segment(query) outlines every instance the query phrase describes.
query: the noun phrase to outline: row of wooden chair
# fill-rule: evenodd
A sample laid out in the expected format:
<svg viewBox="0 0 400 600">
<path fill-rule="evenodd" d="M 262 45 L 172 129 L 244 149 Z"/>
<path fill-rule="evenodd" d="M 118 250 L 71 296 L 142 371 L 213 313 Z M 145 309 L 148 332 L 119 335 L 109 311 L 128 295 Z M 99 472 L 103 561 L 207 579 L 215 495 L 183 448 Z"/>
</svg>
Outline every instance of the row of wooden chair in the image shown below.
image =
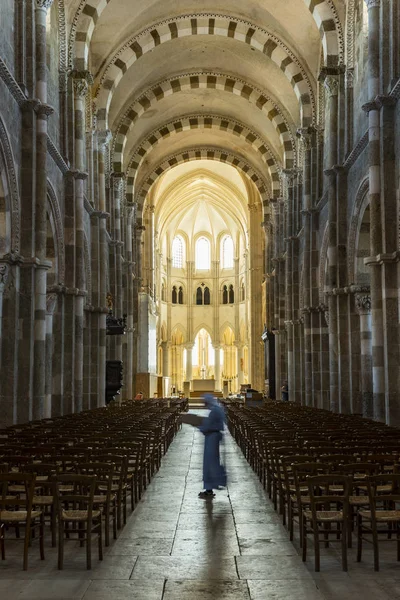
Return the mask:
<svg viewBox="0 0 400 600">
<path fill-rule="evenodd" d="M 396 540 L 400 559 L 400 474 L 400 432 L 383 424 L 352 415 L 341 415 L 288 403 L 272 402 L 259 409 L 232 404 L 227 407 L 229 429 L 252 467 L 258 475 L 289 531 L 290 540 L 294 539 L 295 523 L 299 531 L 299 541 L 304 561 L 307 554 L 307 536 L 312 535 L 314 539 L 315 569 L 320 570 L 320 543 L 328 545 L 331 537 L 341 541 L 343 570 L 347 570 L 347 548 L 352 546 L 352 530 L 357 529 L 357 560 L 361 561 L 363 540 L 372 540 L 374 552 L 374 569 L 379 570 L 379 542 L 383 534 L 385 540 Z"/>
<path fill-rule="evenodd" d="M 180 427 L 179 413 L 187 409 L 187 399 L 173 402 L 148 400 L 85 412 L 11 427 L 0 431 L 0 543 L 2 559 L 6 557 L 6 538 L 11 530 L 15 530 L 16 539 L 21 539 L 19 530 L 24 529 L 23 569 L 28 569 L 28 550 L 34 536 L 39 542 L 41 559 L 44 559 L 44 536 L 46 523 L 50 525 L 52 546 L 56 546 L 58 532 L 58 568 L 63 569 L 64 541 L 77 537 L 81 546 L 86 544 L 86 568 L 91 569 L 91 541 L 93 533 L 98 536 L 98 553 L 101 561 L 103 550 L 103 528 L 105 545 L 109 546 L 111 534 L 116 538 L 118 530 L 126 523 L 128 500 L 133 511 L 155 472 L 159 469 L 162 458 Z"/>
</svg>

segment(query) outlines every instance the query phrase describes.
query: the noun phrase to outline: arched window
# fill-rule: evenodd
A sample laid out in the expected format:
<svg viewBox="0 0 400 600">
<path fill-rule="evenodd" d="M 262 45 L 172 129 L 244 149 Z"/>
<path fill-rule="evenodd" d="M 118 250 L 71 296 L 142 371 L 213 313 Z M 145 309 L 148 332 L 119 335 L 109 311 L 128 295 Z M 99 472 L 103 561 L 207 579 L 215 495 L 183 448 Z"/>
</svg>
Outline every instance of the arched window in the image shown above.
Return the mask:
<svg viewBox="0 0 400 600">
<path fill-rule="evenodd" d="M 200 237 L 196 242 L 195 263 L 196 269 L 201 270 L 210 270 L 210 243 L 208 239 L 204 237 Z"/>
<path fill-rule="evenodd" d="M 202 305 L 203 303 L 203 292 L 201 287 L 199 287 L 197 288 L 196 297 L 196 305 Z"/>
<path fill-rule="evenodd" d="M 183 268 L 183 241 L 181 237 L 180 236 L 176 236 L 173 240 L 172 247 L 172 266 L 176 268 Z"/>
<path fill-rule="evenodd" d="M 165 293 L 165 285 L 166 284 L 162 283 L 161 292 L 161 300 L 164 301 L 166 300 Z"/>
<path fill-rule="evenodd" d="M 172 291 L 172 304 L 177 304 L 177 290 L 176 286 L 173 286 Z"/>
<path fill-rule="evenodd" d="M 224 285 L 223 288 L 222 299 L 222 303 L 224 304 L 228 304 L 228 290 L 226 285 Z"/>
<path fill-rule="evenodd" d="M 210 292 L 208 287 L 205 287 L 204 290 L 204 305 L 210 305 Z"/>
<path fill-rule="evenodd" d="M 179 287 L 178 296 L 178 304 L 184 305 L 183 304 L 183 290 L 182 286 Z"/>
<path fill-rule="evenodd" d="M 229 304 L 233 304 L 234 302 L 234 290 L 233 285 L 230 285 L 229 288 Z"/>
<path fill-rule="evenodd" d="M 222 241 L 221 246 L 221 263 L 223 269 L 229 269 L 233 268 L 234 264 L 234 247 L 233 240 L 231 236 L 225 236 Z"/>
<path fill-rule="evenodd" d="M 245 301 L 245 287 L 244 282 L 242 282 L 241 287 L 241 301 Z"/>
</svg>

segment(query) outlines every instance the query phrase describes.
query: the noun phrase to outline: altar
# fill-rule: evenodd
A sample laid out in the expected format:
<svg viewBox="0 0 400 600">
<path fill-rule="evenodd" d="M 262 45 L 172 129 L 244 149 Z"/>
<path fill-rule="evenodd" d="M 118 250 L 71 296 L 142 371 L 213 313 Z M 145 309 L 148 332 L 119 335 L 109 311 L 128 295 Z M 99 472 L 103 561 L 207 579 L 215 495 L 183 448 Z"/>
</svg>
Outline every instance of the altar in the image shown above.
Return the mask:
<svg viewBox="0 0 400 600">
<path fill-rule="evenodd" d="M 193 379 L 192 382 L 192 391 L 195 392 L 209 392 L 211 393 L 215 391 L 215 379 Z"/>
</svg>

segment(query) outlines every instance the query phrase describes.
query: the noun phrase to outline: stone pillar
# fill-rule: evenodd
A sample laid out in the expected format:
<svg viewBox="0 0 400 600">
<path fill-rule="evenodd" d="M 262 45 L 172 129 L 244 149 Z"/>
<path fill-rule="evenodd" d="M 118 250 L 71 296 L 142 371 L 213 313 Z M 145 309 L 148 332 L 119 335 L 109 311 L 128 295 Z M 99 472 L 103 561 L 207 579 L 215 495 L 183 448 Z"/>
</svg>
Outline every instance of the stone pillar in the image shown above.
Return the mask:
<svg viewBox="0 0 400 600">
<path fill-rule="evenodd" d="M 134 205 L 130 204 L 126 206 L 125 221 L 126 226 L 125 259 L 124 265 L 126 272 L 126 285 L 124 290 L 125 300 L 125 307 L 124 311 L 127 316 L 127 320 L 126 333 L 124 337 L 123 346 L 127 349 L 123 352 L 124 370 L 125 374 L 124 399 L 133 399 L 133 356 L 134 328 L 133 323 L 134 319 L 133 312 L 133 284 L 135 275 L 134 270 L 134 264 L 132 258 L 132 224 L 134 220 Z"/>
<path fill-rule="evenodd" d="M 163 363 L 162 367 L 163 377 L 170 377 L 170 364 L 169 357 L 170 343 L 168 342 L 162 342 L 163 358 Z"/>
<path fill-rule="evenodd" d="M 86 131 L 85 126 L 86 96 L 93 81 L 91 75 L 88 71 L 80 72 L 73 72 L 74 82 L 75 149 L 74 159 L 76 172 L 75 197 L 75 286 L 78 290 L 75 300 L 75 338 L 74 361 L 75 365 L 74 372 L 75 383 L 74 396 L 74 409 L 78 412 L 82 410 L 83 404 L 83 369 L 84 359 L 83 354 L 84 344 L 83 335 L 84 301 L 86 293 L 84 254 L 84 182 L 87 178 L 86 167 Z"/>
<path fill-rule="evenodd" d="M 360 319 L 360 339 L 361 361 L 361 405 L 362 415 L 367 418 L 373 418 L 373 392 L 372 369 L 372 346 L 371 323 L 371 297 L 366 294 L 356 294 L 355 299 L 355 307 Z"/>
<path fill-rule="evenodd" d="M 241 342 L 236 342 L 235 345 L 236 345 L 237 353 L 237 364 L 236 368 L 237 376 L 237 388 L 236 392 L 239 392 L 241 384 L 244 383 L 244 373 L 243 354 L 243 350 L 244 344 Z M 263 388 L 260 389 L 264 389 L 264 386 Z"/>
<path fill-rule="evenodd" d="M 303 193 L 302 205 L 304 245 L 303 278 L 303 294 L 304 304 L 303 308 L 304 328 L 304 405 L 311 406 L 313 402 L 312 377 L 312 351 L 311 336 L 312 332 L 311 315 L 311 272 L 310 268 L 311 262 L 311 247 L 310 243 L 311 229 L 311 208 L 312 204 L 311 195 L 311 162 L 312 140 L 312 128 L 303 128 L 298 130 L 297 134 L 302 140 L 304 152 L 303 177 L 303 185 L 302 189 Z"/>
<path fill-rule="evenodd" d="M 251 382 L 255 389 L 264 389 L 264 354 L 261 339 L 263 328 L 261 308 L 262 304 L 262 290 L 263 260 L 263 252 L 261 235 L 262 231 L 260 226 L 261 220 L 261 204 L 249 204 L 250 237 L 251 242 L 250 263 L 250 278 L 251 286 L 250 303 L 251 357 L 250 372 Z"/>
<path fill-rule="evenodd" d="M 366 259 L 366 263 L 371 266 L 371 292 L 372 350 L 373 394 L 373 415 L 376 420 L 386 421 L 385 395 L 384 330 L 382 292 L 382 279 L 381 267 L 377 258 L 382 252 L 381 182 L 380 165 L 381 161 L 380 148 L 380 121 L 379 108 L 375 101 L 380 92 L 380 8 L 381 0 L 366 0 L 368 11 L 368 90 L 370 102 L 363 107 L 368 114 L 368 122 L 369 140 L 368 144 L 369 166 L 369 192 L 371 232 L 370 238 L 371 248 L 371 260 Z"/>
<path fill-rule="evenodd" d="M 35 283 L 34 361 L 32 409 L 31 414 L 32 419 L 41 419 L 43 415 L 45 399 L 46 373 L 46 294 L 47 279 L 46 271 L 49 266 L 46 262 L 47 216 L 47 124 L 48 118 L 54 111 L 47 103 L 46 24 L 47 10 L 51 7 L 53 0 L 36 0 L 35 20 L 36 60 L 36 84 L 35 95 L 39 103 L 35 109 L 37 115 L 36 132 L 36 188 L 35 211 L 35 254 L 36 258 Z"/>
<path fill-rule="evenodd" d="M 194 345 L 190 343 L 185 345 L 186 353 L 186 381 L 191 382 L 192 380 L 192 352 Z"/>
<path fill-rule="evenodd" d="M 54 343 L 53 342 L 53 318 L 54 312 L 57 302 L 57 294 L 53 293 L 47 294 L 46 301 L 46 375 L 45 382 L 46 380 L 45 393 L 45 401 L 43 415 L 44 418 L 50 418 L 52 415 L 52 401 L 53 381 L 52 364 Z"/>
<path fill-rule="evenodd" d="M 215 355 L 215 366 L 214 364 L 215 372 L 215 390 L 220 392 L 221 388 L 221 374 L 220 355 L 220 351 L 221 347 L 220 344 L 214 344 L 213 347 L 214 347 Z"/>
<path fill-rule="evenodd" d="M 328 178 L 328 228 L 329 234 L 328 257 L 328 279 L 330 291 L 338 287 L 337 227 L 338 216 L 337 211 L 337 196 L 336 173 L 332 168 L 337 164 L 338 154 L 338 141 L 337 137 L 338 123 L 338 79 L 332 75 L 327 75 L 324 82 L 328 98 L 327 105 L 328 119 L 326 125 L 326 135 L 329 142 L 327 161 L 330 169 L 325 172 Z M 340 395 L 339 384 L 339 365 L 338 314 L 337 297 L 331 292 L 328 297 L 329 315 L 329 339 L 330 361 L 330 405 L 332 412 L 340 412 L 339 399 Z"/>
</svg>

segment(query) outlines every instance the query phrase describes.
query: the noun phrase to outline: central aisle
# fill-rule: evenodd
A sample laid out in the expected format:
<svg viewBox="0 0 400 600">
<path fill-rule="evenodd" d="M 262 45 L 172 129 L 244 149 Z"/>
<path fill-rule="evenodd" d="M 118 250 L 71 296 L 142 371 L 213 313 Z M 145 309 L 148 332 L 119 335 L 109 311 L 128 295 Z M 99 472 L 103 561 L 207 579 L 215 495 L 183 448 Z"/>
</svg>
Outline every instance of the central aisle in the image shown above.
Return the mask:
<svg viewBox="0 0 400 600">
<path fill-rule="evenodd" d="M 131 577 L 139 585 L 129 598 L 142 598 L 148 600 L 200 600 L 212 598 L 220 600 L 287 600 L 291 598 L 298 600 L 315 600 L 323 598 L 307 569 L 302 563 L 264 492 L 262 487 L 230 435 L 226 434 L 225 455 L 229 480 L 228 489 L 217 493 L 213 501 L 200 500 L 197 496 L 202 487 L 203 434 L 185 424 L 165 456 L 159 472 L 154 478 L 145 495 L 111 552 L 115 555 L 137 556 Z M 104 582 L 93 582 L 84 598 L 95 598 L 94 592 L 104 590 Z M 110 597 L 115 597 L 116 586 L 110 586 Z"/>
</svg>

